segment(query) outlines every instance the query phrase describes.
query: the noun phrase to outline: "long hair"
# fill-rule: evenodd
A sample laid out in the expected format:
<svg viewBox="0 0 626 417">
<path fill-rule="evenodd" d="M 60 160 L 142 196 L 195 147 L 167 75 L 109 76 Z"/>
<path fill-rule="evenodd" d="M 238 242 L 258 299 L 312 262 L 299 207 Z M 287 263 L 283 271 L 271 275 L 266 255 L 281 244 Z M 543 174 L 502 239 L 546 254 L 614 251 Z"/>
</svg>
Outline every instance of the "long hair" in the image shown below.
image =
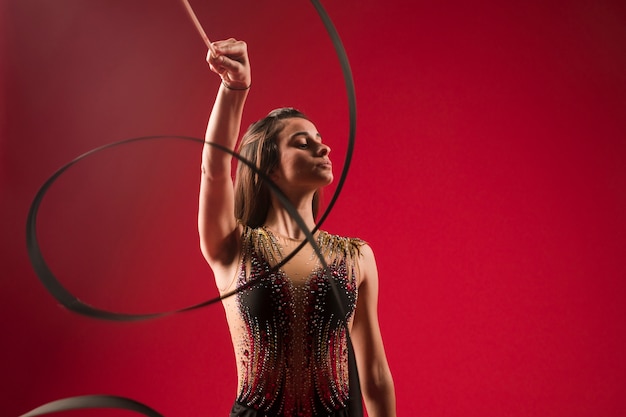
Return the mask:
<svg viewBox="0 0 626 417">
<path fill-rule="evenodd" d="M 280 158 L 277 142 L 277 137 L 285 127 L 284 120 L 291 118 L 301 118 L 309 120 L 307 116 L 293 108 L 280 108 L 270 112 L 267 116 L 251 125 L 243 136 L 237 152 L 244 158 L 254 164 L 259 171 L 268 177 L 272 170 L 278 166 Z M 235 182 L 235 217 L 243 224 L 254 228 L 262 226 L 266 219 L 271 203 L 271 191 L 265 182 L 251 169 L 246 164 L 239 162 Z M 319 211 L 320 189 L 314 193 L 312 206 L 314 219 Z"/>
</svg>

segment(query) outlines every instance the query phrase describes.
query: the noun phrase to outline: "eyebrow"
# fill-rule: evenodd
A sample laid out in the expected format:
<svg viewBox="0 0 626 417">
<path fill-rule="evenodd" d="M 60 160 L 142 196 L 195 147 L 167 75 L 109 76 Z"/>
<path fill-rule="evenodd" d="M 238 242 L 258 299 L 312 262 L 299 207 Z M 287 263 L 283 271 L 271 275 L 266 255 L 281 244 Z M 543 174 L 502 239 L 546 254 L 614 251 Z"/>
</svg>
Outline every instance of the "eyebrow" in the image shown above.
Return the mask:
<svg viewBox="0 0 626 417">
<path fill-rule="evenodd" d="M 299 136 L 309 136 L 309 132 L 305 131 L 300 131 L 296 132 L 291 135 L 290 136 L 290 140 L 292 140 Z M 321 135 L 318 131 L 315 136 L 321 140 Z"/>
</svg>

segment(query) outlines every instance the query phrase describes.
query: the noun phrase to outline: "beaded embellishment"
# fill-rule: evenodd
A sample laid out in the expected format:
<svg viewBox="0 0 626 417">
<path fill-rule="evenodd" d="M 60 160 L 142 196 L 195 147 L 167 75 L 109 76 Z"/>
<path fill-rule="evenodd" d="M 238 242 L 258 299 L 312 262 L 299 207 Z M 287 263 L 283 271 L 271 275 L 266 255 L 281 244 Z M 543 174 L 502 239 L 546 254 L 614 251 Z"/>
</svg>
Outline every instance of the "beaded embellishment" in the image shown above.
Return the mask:
<svg viewBox="0 0 626 417">
<path fill-rule="evenodd" d="M 237 294 L 236 304 L 239 329 L 231 329 L 239 371 L 239 387 L 238 402 L 272 416 L 296 416 L 309 417 L 329 414 L 346 406 L 349 394 L 349 382 L 346 323 L 351 322 L 356 307 L 357 295 L 357 263 L 363 241 L 329 234 L 320 230 L 317 235 L 317 243 L 330 270 L 325 271 L 317 257 L 311 258 L 309 274 L 299 277 L 293 272 L 291 277 L 285 272 L 290 263 L 275 271 L 271 271 L 291 250 L 288 243 L 266 228 L 253 229 L 245 227 L 242 235 L 243 255 L 237 280 L 238 288 L 263 275 L 263 279 Z M 329 279 L 333 279 L 339 296 L 335 295 Z"/>
</svg>

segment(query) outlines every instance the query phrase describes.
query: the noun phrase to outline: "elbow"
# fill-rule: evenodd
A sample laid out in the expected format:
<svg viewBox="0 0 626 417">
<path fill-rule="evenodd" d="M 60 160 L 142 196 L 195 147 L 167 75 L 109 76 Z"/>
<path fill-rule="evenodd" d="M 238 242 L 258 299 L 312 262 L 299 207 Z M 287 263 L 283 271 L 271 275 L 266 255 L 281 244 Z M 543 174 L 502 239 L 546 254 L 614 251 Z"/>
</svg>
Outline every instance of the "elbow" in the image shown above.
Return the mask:
<svg viewBox="0 0 626 417">
<path fill-rule="evenodd" d="M 394 392 L 394 385 L 392 375 L 388 368 L 382 372 L 378 372 L 370 377 L 369 377 L 362 388 L 363 394 L 366 399 L 374 400 L 380 398 Z"/>
<path fill-rule="evenodd" d="M 396 415 L 395 402 L 396 402 L 393 378 L 388 366 L 381 366 L 369 374 L 362 383 L 361 390 L 369 413 L 373 416 L 387 416 L 392 417 Z"/>
<path fill-rule="evenodd" d="M 226 178 L 230 178 L 230 173 L 228 169 L 224 166 L 220 166 L 217 164 L 212 164 L 203 162 L 201 165 L 201 171 L 203 179 L 209 182 L 213 182 L 226 179 Z"/>
<path fill-rule="evenodd" d="M 220 151 L 217 155 L 215 150 L 206 149 L 210 147 L 205 147 L 201 160 L 201 169 L 202 175 L 205 179 L 214 180 L 221 180 L 227 178 L 231 179 L 232 158 L 230 154 Z"/>
</svg>

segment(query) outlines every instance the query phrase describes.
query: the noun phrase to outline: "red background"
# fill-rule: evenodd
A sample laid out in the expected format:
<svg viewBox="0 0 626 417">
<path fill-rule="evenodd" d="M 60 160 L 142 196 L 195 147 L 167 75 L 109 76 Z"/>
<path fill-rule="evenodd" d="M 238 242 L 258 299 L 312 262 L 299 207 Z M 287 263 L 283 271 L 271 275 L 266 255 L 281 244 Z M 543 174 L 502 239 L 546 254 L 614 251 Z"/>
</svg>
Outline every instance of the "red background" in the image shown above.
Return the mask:
<svg viewBox="0 0 626 417">
<path fill-rule="evenodd" d="M 626 55 L 626 4 L 618 0 L 501 2 L 341 0 L 325 4 L 343 40 L 355 78 L 359 114 L 355 156 L 345 189 L 324 228 L 368 240 L 376 252 L 381 279 L 380 318 L 402 416 L 626 416 Z M 92 320 L 62 310 L 37 280 L 25 251 L 25 218 L 35 192 L 58 167 L 94 147 L 127 138 L 157 134 L 201 136 L 218 82 L 204 62 L 205 48 L 177 0 L 15 0 L 3 2 L 1 49 L 4 92 L 0 163 L 2 210 L 0 303 L 2 328 L 0 415 L 14 417 L 50 400 L 80 394 L 105 393 L 130 397 L 152 406 L 167 417 L 226 415 L 235 395 L 234 361 L 221 306 L 153 321 L 125 324 Z M 181 307 L 216 296 L 211 274 L 200 255 L 195 222 L 200 145 L 167 140 L 135 144 L 101 153 L 73 167 L 51 189 L 40 210 L 38 229 L 44 255 L 64 284 L 88 303 L 123 312 L 149 312 Z M 308 112 L 331 147 L 338 177 L 345 154 L 348 125 L 347 101 L 338 61 L 313 7 L 306 1 L 197 2 L 193 2 L 211 40 L 232 37 L 248 40 L 254 76 L 244 122 L 245 126 L 278 106 L 291 105 Z M 110 411 L 75 412 L 71 415 L 127 415 Z"/>
</svg>

